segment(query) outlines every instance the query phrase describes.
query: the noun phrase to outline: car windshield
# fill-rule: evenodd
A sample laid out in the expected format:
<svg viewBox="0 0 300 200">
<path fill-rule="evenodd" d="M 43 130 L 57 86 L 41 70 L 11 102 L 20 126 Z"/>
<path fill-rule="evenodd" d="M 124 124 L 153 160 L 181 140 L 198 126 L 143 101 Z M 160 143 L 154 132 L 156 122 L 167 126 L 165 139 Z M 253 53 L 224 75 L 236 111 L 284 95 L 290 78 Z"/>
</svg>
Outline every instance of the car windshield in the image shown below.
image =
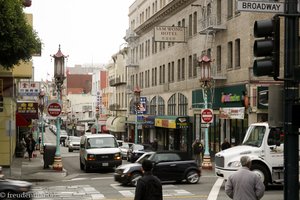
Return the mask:
<svg viewBox="0 0 300 200">
<path fill-rule="evenodd" d="M 94 138 L 88 138 L 87 141 L 87 147 L 88 149 L 93 148 L 111 148 L 118 147 L 118 144 L 114 138 L 108 137 L 96 137 Z"/>
<path fill-rule="evenodd" d="M 75 142 L 80 142 L 80 137 L 72 137 L 71 136 L 70 141 Z"/>
<path fill-rule="evenodd" d="M 261 145 L 265 134 L 266 128 L 265 126 L 254 126 L 250 129 L 250 133 L 249 133 L 247 138 L 244 139 L 243 145 L 247 145 L 251 146 L 260 147 Z"/>
<path fill-rule="evenodd" d="M 137 150 L 144 150 L 144 146 L 142 145 L 136 145 L 132 147 L 134 148 L 132 149 Z"/>
<path fill-rule="evenodd" d="M 143 164 L 142 163 L 144 160 L 149 158 L 152 154 L 153 153 L 147 153 L 143 154 L 136 162 L 137 163 Z"/>
</svg>

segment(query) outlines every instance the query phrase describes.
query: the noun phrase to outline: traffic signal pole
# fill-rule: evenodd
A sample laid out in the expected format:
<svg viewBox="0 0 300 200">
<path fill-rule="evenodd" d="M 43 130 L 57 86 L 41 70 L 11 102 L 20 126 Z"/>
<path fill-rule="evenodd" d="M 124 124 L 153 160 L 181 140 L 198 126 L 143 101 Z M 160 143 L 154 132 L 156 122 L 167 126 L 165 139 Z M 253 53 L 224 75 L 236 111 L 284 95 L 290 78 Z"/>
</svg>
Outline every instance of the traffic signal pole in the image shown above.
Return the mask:
<svg viewBox="0 0 300 200">
<path fill-rule="evenodd" d="M 297 101 L 299 101 L 299 83 L 300 77 L 295 77 L 295 72 L 298 67 L 299 63 L 299 46 L 298 42 L 299 32 L 299 16 L 297 16 L 297 6 L 298 0 L 286 0 L 285 3 L 285 39 L 284 44 L 285 42 L 284 54 L 285 52 L 284 61 L 284 127 L 285 139 L 284 144 L 285 148 L 284 153 L 284 200 L 299 200 L 299 143 L 298 139 L 299 135 L 299 127 L 293 130 L 293 117 L 298 116 L 293 113 L 293 111 L 295 112 L 294 106 Z M 300 117 L 300 114 L 297 115 Z"/>
</svg>

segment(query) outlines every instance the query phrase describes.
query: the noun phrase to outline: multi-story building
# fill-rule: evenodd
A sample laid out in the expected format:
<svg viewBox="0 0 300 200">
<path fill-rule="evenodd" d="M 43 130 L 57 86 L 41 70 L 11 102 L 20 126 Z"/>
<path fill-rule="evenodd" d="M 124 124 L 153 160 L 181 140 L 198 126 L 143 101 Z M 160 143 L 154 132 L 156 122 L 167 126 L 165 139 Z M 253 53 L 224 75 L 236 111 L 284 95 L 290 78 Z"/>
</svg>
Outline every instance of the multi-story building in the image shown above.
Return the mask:
<svg viewBox="0 0 300 200">
<path fill-rule="evenodd" d="M 208 91 L 208 107 L 213 109 L 214 120 L 209 126 L 209 145 L 211 151 L 218 151 L 221 143 L 227 137 L 233 145 L 240 143 L 244 135 L 246 129 L 250 123 L 266 119 L 267 109 L 263 91 L 267 90 L 269 84 L 274 83 L 273 79 L 266 77 L 255 78 L 252 73 L 253 57 L 253 29 L 254 21 L 258 19 L 271 18 L 272 14 L 260 13 L 238 12 L 235 0 L 208 0 L 204 1 L 198 0 L 137 0 L 129 7 L 129 28 L 126 32 L 125 40 L 129 43 L 126 50 L 126 66 L 123 73 L 128 75 L 128 80 L 120 78 L 119 82 L 126 81 L 127 87 L 123 89 L 117 87 L 123 94 L 116 93 L 116 104 L 120 105 L 125 99 L 127 89 L 136 94 L 140 93 L 141 98 L 137 101 L 142 100 L 146 107 L 146 112 L 136 115 L 135 110 L 130 108 L 138 102 L 127 95 L 129 111 L 126 119 L 128 138 L 138 138 L 139 143 L 152 142 L 154 138 L 158 139 L 160 148 L 165 149 L 188 150 L 196 136 L 205 139 L 203 131 L 206 127 L 201 122 L 201 108 L 203 108 L 203 90 L 199 82 L 200 76 L 198 68 L 204 55 L 210 59 L 211 72 L 210 87 Z"/>
</svg>

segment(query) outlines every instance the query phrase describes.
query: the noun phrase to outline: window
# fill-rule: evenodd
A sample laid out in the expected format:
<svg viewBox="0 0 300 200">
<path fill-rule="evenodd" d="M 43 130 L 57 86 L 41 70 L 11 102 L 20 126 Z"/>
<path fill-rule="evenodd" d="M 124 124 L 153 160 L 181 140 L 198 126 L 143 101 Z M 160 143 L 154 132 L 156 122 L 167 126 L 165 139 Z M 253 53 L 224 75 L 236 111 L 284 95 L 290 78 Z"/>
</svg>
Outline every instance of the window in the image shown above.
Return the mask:
<svg viewBox="0 0 300 200">
<path fill-rule="evenodd" d="M 168 103 L 168 108 L 167 115 L 176 115 L 176 95 L 174 94 L 169 98 Z"/>
<path fill-rule="evenodd" d="M 165 106 L 164 99 L 160 96 L 158 96 L 158 103 L 157 101 L 158 105 L 158 111 L 157 115 L 165 115 Z"/>
<path fill-rule="evenodd" d="M 193 33 L 194 35 L 197 34 L 197 12 L 194 12 L 193 17 Z"/>
<path fill-rule="evenodd" d="M 228 42 L 228 46 L 227 59 L 227 69 L 232 69 L 232 66 L 233 57 L 232 53 L 233 55 L 232 50 L 232 42 Z"/>
<path fill-rule="evenodd" d="M 157 67 L 155 67 L 154 72 L 154 76 L 155 86 L 157 86 Z"/>
<path fill-rule="evenodd" d="M 162 82 L 164 85 L 165 81 L 165 69 L 166 71 L 165 67 L 166 69 L 165 65 L 163 65 L 162 70 Z"/>
<path fill-rule="evenodd" d="M 230 19 L 233 17 L 233 0 L 227 0 L 227 18 Z"/>
<path fill-rule="evenodd" d="M 235 50 L 234 48 L 235 53 L 234 58 L 235 56 L 235 68 L 240 68 L 240 39 L 236 39 L 235 42 Z"/>
<path fill-rule="evenodd" d="M 191 37 L 193 32 L 192 31 L 193 25 L 192 27 L 193 22 L 192 24 L 193 20 L 192 19 L 192 15 L 193 14 L 189 15 L 189 22 L 188 33 L 189 37 Z"/>
<path fill-rule="evenodd" d="M 182 63 L 181 61 L 182 65 L 182 69 L 181 72 L 182 70 L 181 76 L 182 74 L 181 79 L 184 80 L 185 80 L 185 58 L 182 58 Z"/>
<path fill-rule="evenodd" d="M 150 102 L 150 115 L 156 115 L 156 100 L 157 102 L 156 98 L 157 100 L 156 95 L 155 98 L 154 96 Z"/>
<path fill-rule="evenodd" d="M 193 59 L 191 54 L 188 59 L 188 76 L 190 79 L 193 75 Z"/>
<path fill-rule="evenodd" d="M 168 74 L 167 72 L 168 76 L 168 83 L 172 82 L 171 81 L 171 63 L 168 63 Z"/>
<path fill-rule="evenodd" d="M 181 79 L 181 61 L 182 60 L 178 59 L 177 64 L 177 81 L 180 81 Z"/>
<path fill-rule="evenodd" d="M 217 67 L 217 71 L 220 72 L 221 72 L 221 45 L 218 45 L 217 48 L 217 53 L 216 57 L 217 61 L 216 60 Z"/>
<path fill-rule="evenodd" d="M 180 92 L 178 95 L 178 114 L 179 116 L 183 116 L 187 115 L 188 106 L 188 102 L 187 98 L 182 94 Z"/>
<path fill-rule="evenodd" d="M 197 76 L 197 72 L 198 64 L 197 54 L 193 54 L 193 76 L 196 77 Z"/>
</svg>

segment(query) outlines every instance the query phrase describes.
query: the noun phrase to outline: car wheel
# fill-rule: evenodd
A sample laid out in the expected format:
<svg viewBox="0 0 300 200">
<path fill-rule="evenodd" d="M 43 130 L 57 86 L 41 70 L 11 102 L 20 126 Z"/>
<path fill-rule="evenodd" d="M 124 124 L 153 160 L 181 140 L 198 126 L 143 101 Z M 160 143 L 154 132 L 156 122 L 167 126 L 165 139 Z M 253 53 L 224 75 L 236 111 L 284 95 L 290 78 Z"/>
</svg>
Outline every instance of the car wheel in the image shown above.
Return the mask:
<svg viewBox="0 0 300 200">
<path fill-rule="evenodd" d="M 268 185 L 269 181 L 270 177 L 269 179 L 269 174 L 267 170 L 261 165 L 257 164 L 253 164 L 251 167 L 251 171 L 252 171 L 260 177 L 266 188 Z"/>
<path fill-rule="evenodd" d="M 191 184 L 195 184 L 198 183 L 198 182 L 200 178 L 200 177 L 197 171 L 196 170 L 193 170 L 189 171 L 186 175 L 186 181 Z"/>
<path fill-rule="evenodd" d="M 68 151 L 69 152 L 73 152 L 73 150 L 69 148 Z"/>
<path fill-rule="evenodd" d="M 142 174 L 139 172 L 134 172 L 131 177 L 130 183 L 131 185 L 136 187 L 137 185 L 138 180 L 142 177 Z"/>
<path fill-rule="evenodd" d="M 83 170 L 84 170 L 84 166 L 81 161 L 80 159 L 80 169 Z"/>
<path fill-rule="evenodd" d="M 90 170 L 90 167 L 85 161 L 84 170 L 87 174 Z"/>
</svg>

